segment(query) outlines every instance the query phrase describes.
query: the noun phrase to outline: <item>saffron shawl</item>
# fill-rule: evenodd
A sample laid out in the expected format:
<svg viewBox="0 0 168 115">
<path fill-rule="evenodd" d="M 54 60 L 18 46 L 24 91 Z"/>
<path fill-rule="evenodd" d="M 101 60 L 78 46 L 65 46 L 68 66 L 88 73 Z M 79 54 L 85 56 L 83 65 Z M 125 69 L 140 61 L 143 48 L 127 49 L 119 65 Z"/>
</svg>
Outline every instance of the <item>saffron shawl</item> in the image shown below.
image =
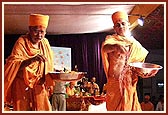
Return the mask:
<svg viewBox="0 0 168 115">
<path fill-rule="evenodd" d="M 107 80 L 107 92 L 106 97 L 107 95 L 107 102 L 106 100 L 107 106 L 107 110 L 110 111 L 124 111 L 141 110 L 140 103 L 139 105 L 136 89 L 136 85 L 138 80 L 137 77 L 139 76 L 135 76 L 128 68 L 123 75 L 123 80 L 115 79 L 113 77 L 109 77 L 108 73 L 109 67 L 108 56 L 107 52 L 103 49 L 106 45 L 112 45 L 110 46 L 117 44 L 121 46 L 130 46 L 129 55 L 128 59 L 127 60 L 127 64 L 131 63 L 132 62 L 141 62 L 145 61 L 146 55 L 147 57 L 148 52 L 139 42 L 132 37 L 128 38 L 122 37 L 118 35 L 108 35 L 105 40 L 102 44 L 102 49 L 101 49 L 103 65 Z M 121 90 L 122 88 L 122 92 Z"/>
<path fill-rule="evenodd" d="M 40 49 L 35 49 L 29 39 L 28 34 L 26 35 L 22 35 L 16 42 L 13 48 L 10 56 L 6 59 L 6 63 L 4 67 L 4 101 L 10 103 L 12 99 L 13 92 L 11 91 L 11 87 L 14 82 L 16 78 L 19 79 L 23 79 L 24 83 L 24 85 L 32 89 L 37 86 L 35 85 L 38 83 L 39 79 L 43 77 L 44 67 L 44 62 L 42 63 L 43 62 L 36 61 L 30 64 L 30 65 L 26 67 L 22 70 L 20 70 L 20 66 L 23 61 L 30 58 L 34 57 L 39 54 L 42 55 L 44 55 L 47 59 L 47 61 L 45 61 L 45 73 L 46 75 L 49 71 L 53 71 L 53 53 L 50 47 L 48 40 L 45 38 L 43 38 L 40 42 Z M 46 84 L 50 82 L 47 82 L 46 80 Z"/>
</svg>

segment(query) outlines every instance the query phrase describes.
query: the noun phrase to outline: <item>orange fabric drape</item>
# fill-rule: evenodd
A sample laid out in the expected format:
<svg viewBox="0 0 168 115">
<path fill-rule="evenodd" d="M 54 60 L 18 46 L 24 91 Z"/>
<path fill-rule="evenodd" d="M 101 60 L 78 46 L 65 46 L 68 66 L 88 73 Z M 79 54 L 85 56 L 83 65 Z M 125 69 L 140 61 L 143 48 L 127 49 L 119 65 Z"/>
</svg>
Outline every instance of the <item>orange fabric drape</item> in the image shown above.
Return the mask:
<svg viewBox="0 0 168 115">
<path fill-rule="evenodd" d="M 138 76 L 134 76 L 136 75 L 129 69 L 129 66 L 126 66 L 126 67 L 122 74 L 122 80 L 111 77 L 108 73 L 109 68 L 108 55 L 106 51 L 104 50 L 104 46 L 108 45 L 110 47 L 116 44 L 118 44 L 121 46 L 130 46 L 130 53 L 128 58 L 127 63 L 128 64 L 132 62 L 141 62 L 145 61 L 145 57 L 147 56 L 148 52 L 145 48 L 143 48 L 141 44 L 132 37 L 128 38 L 123 37 L 116 35 L 108 35 L 102 45 L 102 51 L 101 49 L 102 55 L 102 59 L 104 67 L 104 69 L 107 79 L 107 92 L 106 96 L 107 110 L 110 111 L 124 111 L 141 110 L 140 103 L 139 105 L 136 89 L 136 85 L 138 80 Z M 112 68 L 115 69 L 117 68 Z"/>
<path fill-rule="evenodd" d="M 33 99 L 36 104 L 32 104 L 37 106 L 34 108 L 37 110 L 50 110 L 50 106 L 44 84 L 42 85 L 38 85 L 38 82 L 41 77 L 43 77 L 44 67 L 44 63 L 45 65 L 45 73 L 46 75 L 49 71 L 53 71 L 53 54 L 48 41 L 46 38 L 43 38 L 40 43 L 40 49 L 35 49 L 29 39 L 28 35 L 22 35 L 16 42 L 13 48 L 11 55 L 6 59 L 6 63 L 4 67 L 4 101 L 10 103 L 12 100 L 15 107 L 17 107 L 13 109 L 20 110 L 25 110 L 29 109 L 30 104 L 32 106 L 29 101 Z M 31 58 L 37 55 L 38 54 L 44 55 L 47 59 L 46 63 L 42 62 L 38 62 L 38 61 L 32 63 L 28 66 L 26 67 L 22 70 L 20 70 L 20 66 L 22 62 L 23 61 L 27 59 Z M 25 103 L 25 107 L 20 106 Z M 37 104 L 40 102 L 40 105 Z"/>
</svg>

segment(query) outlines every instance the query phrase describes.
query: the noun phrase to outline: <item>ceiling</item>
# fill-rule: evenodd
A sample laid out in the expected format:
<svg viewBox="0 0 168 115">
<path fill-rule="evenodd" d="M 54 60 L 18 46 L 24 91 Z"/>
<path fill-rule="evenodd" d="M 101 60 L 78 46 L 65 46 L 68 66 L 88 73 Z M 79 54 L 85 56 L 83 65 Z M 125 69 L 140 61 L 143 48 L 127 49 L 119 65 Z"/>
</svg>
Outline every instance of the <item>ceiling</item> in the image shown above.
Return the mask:
<svg viewBox="0 0 168 115">
<path fill-rule="evenodd" d="M 144 22 L 144 26 L 140 27 L 142 26 L 136 26 L 136 27 L 132 32 L 133 36 L 144 45 L 143 46 L 149 49 L 163 49 L 167 47 L 165 45 L 166 41 L 166 35 L 165 31 L 166 23 L 166 14 L 164 14 L 165 12 L 164 6 L 162 5 L 159 6 L 151 13 L 146 17 Z M 162 53 L 164 52 L 159 52 Z"/>
<path fill-rule="evenodd" d="M 119 10 L 124 10 L 130 15 L 129 18 L 131 24 L 130 28 L 135 36 L 142 42 L 146 41 L 149 42 L 153 39 L 156 41 L 163 39 L 161 43 L 156 46 L 159 47 L 163 46 L 164 40 L 164 3 L 155 4 L 153 3 L 147 4 L 141 3 L 143 4 L 131 3 L 127 2 L 126 4 L 122 3 L 105 2 L 98 3 L 100 2 L 93 2 L 87 3 L 83 2 L 77 2 L 65 3 L 67 2 L 59 3 L 41 3 L 39 4 L 30 2 L 30 3 L 26 2 L 25 4 L 18 3 L 16 4 L 4 3 L 4 21 L 4 34 L 24 34 L 28 29 L 28 21 L 30 13 L 36 13 L 47 14 L 50 16 L 50 20 L 49 25 L 47 29 L 47 35 L 70 34 L 92 33 L 105 32 L 109 32 L 113 31 L 113 24 L 111 18 L 111 14 Z M 135 14 L 139 14 L 144 16 L 145 20 L 144 26 L 140 27 L 137 22 L 138 16 L 132 16 Z M 162 38 L 159 36 L 162 35 Z"/>
</svg>

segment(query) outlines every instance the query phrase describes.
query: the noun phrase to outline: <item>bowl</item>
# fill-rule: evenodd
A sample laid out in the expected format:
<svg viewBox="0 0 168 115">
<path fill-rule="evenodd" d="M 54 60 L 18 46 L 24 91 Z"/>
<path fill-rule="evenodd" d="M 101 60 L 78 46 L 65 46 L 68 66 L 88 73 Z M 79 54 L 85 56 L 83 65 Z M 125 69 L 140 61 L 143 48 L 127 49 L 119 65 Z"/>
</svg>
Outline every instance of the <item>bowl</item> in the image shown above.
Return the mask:
<svg viewBox="0 0 168 115">
<path fill-rule="evenodd" d="M 73 72 L 75 71 L 66 73 L 58 72 L 50 72 L 48 73 L 51 77 L 53 80 L 64 81 L 77 81 L 84 77 L 86 74 L 86 72 Z"/>
<path fill-rule="evenodd" d="M 163 67 L 157 64 L 149 63 L 135 62 L 136 63 L 131 63 L 129 64 L 136 73 L 137 71 L 137 74 L 143 78 L 147 78 L 155 76 L 158 72 L 159 70 L 163 68 Z"/>
</svg>

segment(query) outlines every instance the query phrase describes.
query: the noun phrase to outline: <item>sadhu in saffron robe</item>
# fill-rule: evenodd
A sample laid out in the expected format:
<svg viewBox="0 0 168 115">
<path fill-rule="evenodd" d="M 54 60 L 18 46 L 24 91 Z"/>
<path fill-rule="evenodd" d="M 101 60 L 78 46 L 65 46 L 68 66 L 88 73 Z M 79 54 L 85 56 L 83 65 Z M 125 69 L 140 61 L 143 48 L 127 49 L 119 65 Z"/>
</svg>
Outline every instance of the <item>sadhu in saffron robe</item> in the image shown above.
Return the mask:
<svg viewBox="0 0 168 115">
<path fill-rule="evenodd" d="M 11 55 L 6 59 L 6 63 L 4 67 L 4 99 L 5 103 L 12 103 L 14 107 L 13 109 L 16 111 L 27 111 L 31 110 L 38 111 L 47 111 L 51 110 L 51 106 L 48 98 L 48 94 L 46 86 L 48 86 L 52 85 L 52 80 L 45 76 L 49 71 L 53 71 L 53 54 L 50 47 L 48 40 L 44 37 L 40 42 L 40 48 L 38 49 L 34 48 L 30 40 L 28 35 L 23 35 L 17 40 L 13 48 Z M 37 55 L 37 54 L 44 55 L 47 59 L 47 61 L 43 62 L 36 61 L 31 63 L 30 65 L 26 67 L 21 70 L 20 67 L 21 63 L 25 60 L 33 57 Z M 43 82 L 39 82 L 41 81 L 43 77 Z"/>
<path fill-rule="evenodd" d="M 136 88 L 137 83 L 138 79 L 138 75 L 133 72 L 130 68 L 129 63 L 134 62 L 144 62 L 148 52 L 139 42 L 132 37 L 128 38 L 122 37 L 118 35 L 114 34 L 115 35 L 108 35 L 105 40 L 102 44 L 102 58 L 105 72 L 107 80 L 107 92 L 106 97 L 107 95 L 106 106 L 108 111 L 141 111 L 141 107 L 139 103 Z"/>
</svg>

